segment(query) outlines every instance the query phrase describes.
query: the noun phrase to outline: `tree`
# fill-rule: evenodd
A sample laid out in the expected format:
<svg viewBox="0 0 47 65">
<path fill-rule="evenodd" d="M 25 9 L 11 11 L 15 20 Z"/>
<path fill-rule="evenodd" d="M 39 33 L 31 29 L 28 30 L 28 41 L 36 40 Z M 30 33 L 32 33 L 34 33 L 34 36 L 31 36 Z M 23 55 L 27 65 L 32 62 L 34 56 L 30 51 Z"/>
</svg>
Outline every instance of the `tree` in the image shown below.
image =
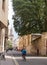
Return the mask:
<svg viewBox="0 0 47 65">
<path fill-rule="evenodd" d="M 12 48 L 12 43 L 9 39 L 7 42 L 7 46 L 8 48 Z"/>
<path fill-rule="evenodd" d="M 45 24 L 45 30 L 47 33 L 47 0 L 44 0 L 45 4 L 44 12 Z"/>
<path fill-rule="evenodd" d="M 23 35 L 33 33 L 37 33 L 35 32 L 39 33 L 43 33 L 41 32 L 45 31 L 45 27 L 44 22 L 45 24 L 44 12 L 45 4 L 44 0 L 13 0 L 13 8 L 15 13 L 13 17 L 14 21 L 14 26 L 16 33 L 17 31 L 19 35 Z"/>
</svg>

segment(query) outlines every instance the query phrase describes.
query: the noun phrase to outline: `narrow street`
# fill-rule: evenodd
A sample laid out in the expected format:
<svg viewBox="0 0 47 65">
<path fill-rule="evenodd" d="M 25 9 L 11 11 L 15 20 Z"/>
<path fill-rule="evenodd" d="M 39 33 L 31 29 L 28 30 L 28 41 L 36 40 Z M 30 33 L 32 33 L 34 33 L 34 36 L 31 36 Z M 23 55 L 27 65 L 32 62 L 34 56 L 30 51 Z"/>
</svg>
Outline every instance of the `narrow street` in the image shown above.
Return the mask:
<svg viewBox="0 0 47 65">
<path fill-rule="evenodd" d="M 0 0 L 0 65 L 47 65 L 47 0 Z"/>
<path fill-rule="evenodd" d="M 12 57 L 15 63 L 15 65 L 47 65 L 47 57 L 36 57 L 30 56 L 26 56 L 26 61 L 23 61 L 22 57 L 21 56 L 21 52 L 17 51 L 8 51 L 7 53 L 7 57 L 8 55 L 10 59 L 10 56 L 12 60 Z M 14 59 L 13 57 L 14 54 Z"/>
<path fill-rule="evenodd" d="M 36 57 L 30 56 L 26 56 L 26 60 L 25 62 L 21 56 L 21 52 L 12 50 L 13 51 L 8 51 L 5 56 L 6 60 L 2 59 L 2 61 L 0 58 L 0 65 L 47 65 L 47 57 Z"/>
</svg>

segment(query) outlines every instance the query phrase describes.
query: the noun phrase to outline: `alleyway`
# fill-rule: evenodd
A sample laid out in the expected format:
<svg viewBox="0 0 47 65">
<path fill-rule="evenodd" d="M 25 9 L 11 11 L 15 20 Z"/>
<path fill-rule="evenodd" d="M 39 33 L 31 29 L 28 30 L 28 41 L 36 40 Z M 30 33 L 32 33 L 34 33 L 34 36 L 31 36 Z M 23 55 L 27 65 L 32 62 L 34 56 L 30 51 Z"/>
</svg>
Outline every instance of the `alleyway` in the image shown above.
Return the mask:
<svg viewBox="0 0 47 65">
<path fill-rule="evenodd" d="M 6 57 L 6 60 L 0 60 L 0 65 L 47 65 L 47 57 L 35 57 L 31 56 L 33 57 L 29 56 L 26 56 L 26 59 L 28 60 L 25 61 L 24 62 L 21 56 L 22 55 L 17 56 L 13 56 L 13 52 L 14 53 L 17 55 L 18 54 L 22 54 L 20 52 L 16 51 L 8 51 L 5 57 Z"/>
</svg>

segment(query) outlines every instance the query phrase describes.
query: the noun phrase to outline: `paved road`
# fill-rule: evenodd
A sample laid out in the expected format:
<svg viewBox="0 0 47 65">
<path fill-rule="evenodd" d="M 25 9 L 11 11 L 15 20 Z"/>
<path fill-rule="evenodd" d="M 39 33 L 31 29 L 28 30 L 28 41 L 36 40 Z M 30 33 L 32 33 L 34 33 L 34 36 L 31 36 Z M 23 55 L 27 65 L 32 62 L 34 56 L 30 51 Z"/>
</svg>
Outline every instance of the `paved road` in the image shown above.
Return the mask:
<svg viewBox="0 0 47 65">
<path fill-rule="evenodd" d="M 32 56 L 28 57 L 27 55 L 26 59 L 27 58 L 26 62 L 24 61 L 23 60 L 21 56 L 17 56 L 13 57 L 15 58 L 15 64 L 18 65 L 47 65 L 47 57 L 30 57 Z M 10 54 L 12 56 L 14 54 L 18 55 L 16 54 L 20 52 L 17 51 L 10 51 L 9 50 L 8 55 Z M 22 53 L 20 53 L 20 54 L 21 54 Z"/>
<path fill-rule="evenodd" d="M 25 61 L 19 59 L 19 60 L 16 61 L 20 64 L 18 65 L 47 65 L 47 59 L 28 59 L 25 63 Z"/>
<path fill-rule="evenodd" d="M 8 58 L 5 59 L 7 60 L 2 60 L 4 59 L 0 60 L 0 65 L 15 65 L 12 59 Z"/>
<path fill-rule="evenodd" d="M 22 57 L 16 57 L 8 56 L 8 58 L 13 59 L 14 59 L 15 65 L 47 65 L 47 57 L 26 57 L 27 60 L 25 61 L 23 61 Z M 13 64 L 8 64 L 11 65 Z M 10 61 L 9 60 L 9 62 L 10 62 Z"/>
</svg>

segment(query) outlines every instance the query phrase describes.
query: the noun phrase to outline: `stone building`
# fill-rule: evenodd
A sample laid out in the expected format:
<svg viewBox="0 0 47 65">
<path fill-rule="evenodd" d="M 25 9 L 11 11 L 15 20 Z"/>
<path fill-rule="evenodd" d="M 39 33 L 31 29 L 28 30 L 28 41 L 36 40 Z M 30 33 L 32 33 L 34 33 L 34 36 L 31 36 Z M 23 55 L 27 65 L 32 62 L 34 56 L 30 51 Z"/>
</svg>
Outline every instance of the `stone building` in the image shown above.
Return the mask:
<svg viewBox="0 0 47 65">
<path fill-rule="evenodd" d="M 31 52 L 31 35 L 26 35 L 21 37 L 20 35 L 19 40 L 19 47 L 20 51 L 24 46 L 26 49 L 28 54 L 32 53 Z"/>
<path fill-rule="evenodd" d="M 13 47 L 14 41 L 14 37 L 13 32 L 13 28 L 10 28 L 8 31 L 8 39 L 11 43 Z"/>
<path fill-rule="evenodd" d="M 31 44 L 33 45 L 31 45 L 33 50 L 30 51 L 34 53 L 35 56 L 35 54 L 38 55 L 47 55 L 47 32 L 42 32 L 44 33 L 37 35 L 39 34 L 35 35 L 37 34 L 33 35 L 32 36 L 32 40 Z M 34 35 L 34 39 L 33 37 Z"/>
<path fill-rule="evenodd" d="M 10 31 L 9 32 L 8 36 L 9 40 L 11 40 L 13 43 L 13 39 L 14 37 L 12 28 L 8 30 Z"/>
<path fill-rule="evenodd" d="M 4 51 L 4 46 L 7 46 L 3 43 L 6 43 L 6 41 L 8 37 L 8 0 L 0 0 L 0 52 L 3 51 Z"/>
<path fill-rule="evenodd" d="M 31 51 L 32 55 L 40 55 L 41 53 L 40 54 L 41 49 L 40 51 L 41 47 L 41 34 L 32 34 L 31 43 L 31 48 L 32 50 Z"/>
<path fill-rule="evenodd" d="M 39 33 L 35 34 L 25 35 L 21 37 L 20 36 L 19 43 L 19 49 L 22 49 L 24 46 L 26 49 L 28 54 L 35 55 L 47 55 L 47 32 L 43 32 L 42 34 L 37 34 Z"/>
<path fill-rule="evenodd" d="M 47 55 L 47 32 L 43 32 L 42 34 L 41 41 L 41 55 Z"/>
</svg>

